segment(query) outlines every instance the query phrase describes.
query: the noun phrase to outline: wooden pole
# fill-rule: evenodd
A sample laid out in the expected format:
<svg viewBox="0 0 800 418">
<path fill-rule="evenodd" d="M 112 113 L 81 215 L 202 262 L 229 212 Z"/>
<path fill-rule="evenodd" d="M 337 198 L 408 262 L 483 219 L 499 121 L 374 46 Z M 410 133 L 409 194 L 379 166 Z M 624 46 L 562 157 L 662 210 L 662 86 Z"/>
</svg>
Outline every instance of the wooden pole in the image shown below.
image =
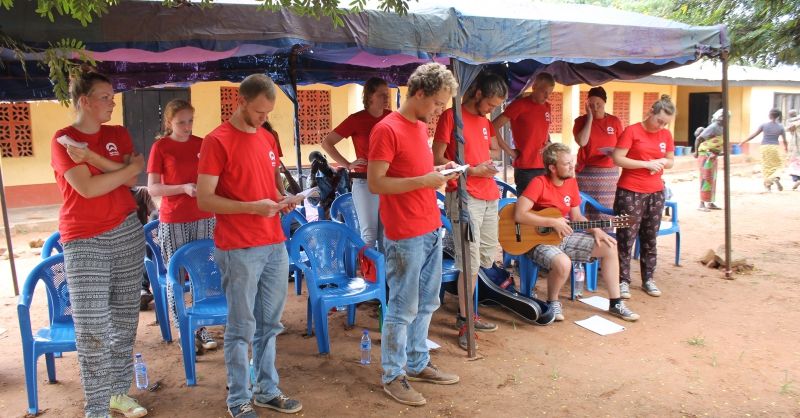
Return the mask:
<svg viewBox="0 0 800 418">
<path fill-rule="evenodd" d="M 728 70 L 728 50 L 723 50 L 720 55 L 722 66 L 722 79 L 721 83 L 723 114 L 723 137 L 724 151 L 723 155 L 724 165 L 724 188 L 725 232 L 725 279 L 733 279 L 731 267 L 731 247 L 732 243 L 731 230 L 731 220 L 730 161 L 730 145 L 729 122 L 729 93 Z"/>
<path fill-rule="evenodd" d="M 8 251 L 11 274 L 11 278 L 14 290 L 14 296 L 18 296 L 19 292 L 17 280 L 17 276 L 11 234 L 10 226 L 7 208 L 7 202 L 6 198 L 1 165 L 0 166 L 0 205 L 2 208 L 2 212 L 5 235 Z"/>
</svg>

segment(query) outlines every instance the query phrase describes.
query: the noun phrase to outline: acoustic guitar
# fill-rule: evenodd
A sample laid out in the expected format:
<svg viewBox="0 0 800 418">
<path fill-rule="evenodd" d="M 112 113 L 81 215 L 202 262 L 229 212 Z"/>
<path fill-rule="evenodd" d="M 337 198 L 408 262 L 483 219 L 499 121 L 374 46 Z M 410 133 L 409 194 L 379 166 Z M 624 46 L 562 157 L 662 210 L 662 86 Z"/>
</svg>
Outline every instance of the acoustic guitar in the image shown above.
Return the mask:
<svg viewBox="0 0 800 418">
<path fill-rule="evenodd" d="M 560 245 L 562 240 L 558 233 L 552 228 L 519 224 L 515 222 L 514 215 L 516 203 L 509 203 L 500 212 L 498 229 L 499 241 L 504 251 L 513 255 L 520 255 L 526 253 L 538 245 Z M 574 231 L 596 228 L 628 228 L 633 222 L 628 215 L 622 215 L 606 220 L 582 221 L 574 221 L 568 223 Z M 555 208 L 546 208 L 533 213 L 541 216 L 553 218 L 563 218 L 561 212 Z"/>
</svg>

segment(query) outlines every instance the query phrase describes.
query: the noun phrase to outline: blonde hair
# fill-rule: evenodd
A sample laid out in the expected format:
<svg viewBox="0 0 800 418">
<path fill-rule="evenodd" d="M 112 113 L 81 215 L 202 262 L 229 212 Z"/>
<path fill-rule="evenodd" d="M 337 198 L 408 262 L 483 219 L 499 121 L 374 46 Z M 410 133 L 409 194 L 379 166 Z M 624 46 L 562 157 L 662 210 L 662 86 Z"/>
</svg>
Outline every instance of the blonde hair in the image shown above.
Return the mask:
<svg viewBox="0 0 800 418">
<path fill-rule="evenodd" d="M 172 120 L 178 112 L 185 110 L 195 111 L 194 107 L 187 101 L 182 99 L 173 99 L 164 106 L 162 137 L 170 136 L 173 132 L 171 126 Z"/>
<path fill-rule="evenodd" d="M 668 115 L 674 115 L 676 111 L 675 107 L 669 95 L 663 94 L 658 101 L 654 102 L 650 110 L 653 115 L 657 115 L 662 111 Z"/>
<path fill-rule="evenodd" d="M 571 153 L 570 148 L 566 145 L 562 143 L 552 143 L 543 150 L 543 161 L 545 169 L 549 174 L 550 171 L 548 166 L 557 164 L 558 158 L 558 154 L 563 153 Z"/>
<path fill-rule="evenodd" d="M 533 84 L 535 86 L 541 85 L 541 84 L 545 83 L 550 86 L 555 86 L 555 81 L 554 77 L 550 73 L 544 72 L 540 72 L 535 76 Z"/>
<path fill-rule="evenodd" d="M 71 74 L 69 85 L 69 92 L 71 100 L 76 109 L 80 111 L 79 99 L 83 96 L 88 96 L 96 83 L 104 83 L 111 84 L 110 79 L 104 75 L 95 71 L 91 68 L 85 67 L 76 72 Z"/>
<path fill-rule="evenodd" d="M 455 96 L 458 91 L 458 84 L 453 75 L 444 65 L 437 63 L 429 63 L 418 66 L 410 77 L 407 83 L 408 90 L 407 97 L 411 97 L 415 95 L 418 90 L 422 90 L 426 97 L 432 96 L 443 89 L 447 89 L 451 96 Z"/>
</svg>

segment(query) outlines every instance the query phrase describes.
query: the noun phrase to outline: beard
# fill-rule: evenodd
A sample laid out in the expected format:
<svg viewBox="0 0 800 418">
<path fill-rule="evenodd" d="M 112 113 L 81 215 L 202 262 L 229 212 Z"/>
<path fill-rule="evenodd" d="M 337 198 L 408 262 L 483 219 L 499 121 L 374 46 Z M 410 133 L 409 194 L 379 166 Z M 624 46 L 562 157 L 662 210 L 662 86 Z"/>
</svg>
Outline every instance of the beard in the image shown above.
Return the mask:
<svg viewBox="0 0 800 418">
<path fill-rule="evenodd" d="M 254 128 L 252 129 L 257 129 L 260 125 L 253 122 L 252 118 L 245 112 L 243 112 L 242 117 L 243 122 L 249 127 Z"/>
</svg>

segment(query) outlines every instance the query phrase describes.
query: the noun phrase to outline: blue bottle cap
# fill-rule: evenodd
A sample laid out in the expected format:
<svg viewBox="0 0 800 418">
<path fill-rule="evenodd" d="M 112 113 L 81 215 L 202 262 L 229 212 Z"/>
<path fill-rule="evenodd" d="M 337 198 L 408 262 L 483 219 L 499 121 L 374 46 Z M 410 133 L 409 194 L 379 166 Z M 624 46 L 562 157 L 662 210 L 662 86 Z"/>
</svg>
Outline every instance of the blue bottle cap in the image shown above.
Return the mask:
<svg viewBox="0 0 800 418">
<path fill-rule="evenodd" d="M 363 334 L 368 334 L 368 329 L 363 329 L 363 333 L 362 331 Z"/>
</svg>

